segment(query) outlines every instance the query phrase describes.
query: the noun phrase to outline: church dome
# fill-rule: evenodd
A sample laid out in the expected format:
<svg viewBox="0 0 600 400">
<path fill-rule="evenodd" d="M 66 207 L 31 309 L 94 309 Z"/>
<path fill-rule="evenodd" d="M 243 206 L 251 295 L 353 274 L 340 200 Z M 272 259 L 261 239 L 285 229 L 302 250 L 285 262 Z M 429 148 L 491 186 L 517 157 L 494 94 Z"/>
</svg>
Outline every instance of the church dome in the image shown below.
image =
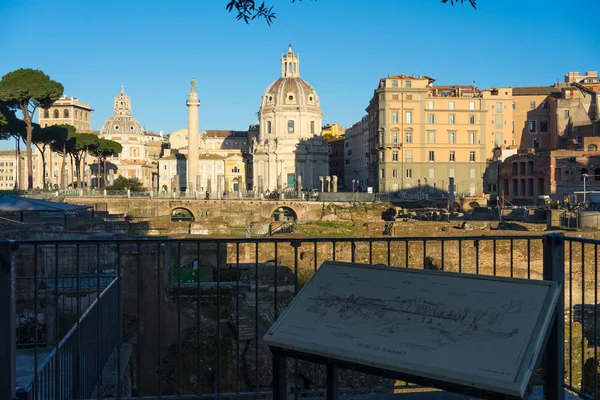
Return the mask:
<svg viewBox="0 0 600 400">
<path fill-rule="evenodd" d="M 143 135 L 143 129 L 141 125 L 131 114 L 131 103 L 129 97 L 124 92 L 123 87 L 122 90 L 115 98 L 114 109 L 114 115 L 107 119 L 103 124 L 100 131 L 101 138 L 114 135 Z"/>
<path fill-rule="evenodd" d="M 287 53 L 282 56 L 281 63 L 281 77 L 268 86 L 263 96 L 262 101 L 261 108 L 266 108 L 282 106 L 299 107 L 315 107 L 320 109 L 319 97 L 313 87 L 305 81 L 299 77 L 299 57 L 294 54 L 290 45 Z"/>
</svg>

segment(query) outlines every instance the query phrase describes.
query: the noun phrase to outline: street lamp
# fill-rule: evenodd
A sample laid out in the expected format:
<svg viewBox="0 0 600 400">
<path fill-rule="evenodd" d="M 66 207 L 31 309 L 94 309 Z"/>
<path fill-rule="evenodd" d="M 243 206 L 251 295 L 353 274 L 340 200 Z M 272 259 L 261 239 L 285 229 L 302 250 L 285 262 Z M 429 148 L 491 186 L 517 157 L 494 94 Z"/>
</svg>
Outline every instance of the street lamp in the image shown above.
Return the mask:
<svg viewBox="0 0 600 400">
<path fill-rule="evenodd" d="M 589 177 L 587 173 L 583 173 L 585 174 L 582 174 L 583 182 L 583 206 L 585 210 L 586 202 L 586 181 L 588 177 Z"/>
</svg>

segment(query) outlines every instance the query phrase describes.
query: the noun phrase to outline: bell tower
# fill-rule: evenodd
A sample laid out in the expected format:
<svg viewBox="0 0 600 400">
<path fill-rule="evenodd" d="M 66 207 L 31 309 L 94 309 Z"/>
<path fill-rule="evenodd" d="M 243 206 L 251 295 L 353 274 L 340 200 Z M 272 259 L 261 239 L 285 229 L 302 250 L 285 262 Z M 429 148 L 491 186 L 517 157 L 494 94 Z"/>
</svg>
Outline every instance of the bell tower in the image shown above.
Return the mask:
<svg viewBox="0 0 600 400">
<path fill-rule="evenodd" d="M 124 87 L 122 84 L 122 89 L 120 93 L 115 97 L 114 110 L 116 115 L 131 115 L 131 104 L 130 99 L 124 92 Z"/>
<path fill-rule="evenodd" d="M 284 78 L 299 78 L 299 57 L 295 54 L 294 54 L 292 49 L 292 45 L 290 43 L 287 53 L 282 56 L 281 61 L 281 72 L 282 70 L 281 77 Z"/>
</svg>

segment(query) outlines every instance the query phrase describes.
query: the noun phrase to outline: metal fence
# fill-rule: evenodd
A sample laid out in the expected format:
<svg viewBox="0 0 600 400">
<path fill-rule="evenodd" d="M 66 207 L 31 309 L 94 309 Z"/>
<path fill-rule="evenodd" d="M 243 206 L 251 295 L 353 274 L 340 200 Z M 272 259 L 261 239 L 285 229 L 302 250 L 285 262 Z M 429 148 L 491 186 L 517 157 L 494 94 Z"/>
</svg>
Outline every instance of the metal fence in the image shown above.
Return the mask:
<svg viewBox="0 0 600 400">
<path fill-rule="evenodd" d="M 243 238 L 181 239 L 148 238 L 137 240 L 104 241 L 98 240 L 3 243 L 2 260 L 8 271 L 19 271 L 19 249 L 34 246 L 76 247 L 77 258 L 72 264 L 76 276 L 86 268 L 98 271 L 110 267 L 117 271 L 117 278 L 103 293 L 114 302 L 108 307 L 96 302 L 78 319 L 80 328 L 71 332 L 55 360 L 39 366 L 34 386 L 63 396 L 47 397 L 40 391 L 33 391 L 34 399 L 96 397 L 153 399 L 167 396 L 171 399 L 229 397 L 272 397 L 271 354 L 261 340 L 273 322 L 324 260 L 335 260 L 385 265 L 400 268 L 413 268 L 534 279 L 553 279 L 563 283 L 564 324 L 547 361 L 546 375 L 541 371 L 535 384 L 544 382 L 556 391 L 567 389 L 583 398 L 598 399 L 597 317 L 596 311 L 598 284 L 597 273 L 599 241 L 558 235 L 526 236 L 423 237 L 415 238 Z M 325 394 L 325 367 L 292 359 L 289 392 L 295 398 Z M 410 384 L 341 370 L 341 393 L 393 392 Z M 73 365 L 91 357 L 100 366 L 104 360 L 89 356 L 118 338 L 113 367 L 76 369 L 82 377 L 78 392 L 72 391 L 74 376 L 57 372 L 67 364 Z M 90 320 L 92 328 L 85 330 L 84 321 L 97 310 L 116 309 L 120 318 Z M 13 315 L 18 308 L 0 290 L 0 315 Z M 15 335 L 14 328 L 0 323 L 0 348 L 5 336 Z M 0 364 L 0 376 L 14 376 L 14 366 L 6 362 Z M 115 379 L 113 392 L 105 390 L 108 375 Z M 0 287 L 11 275 L 0 267 Z M 0 395 L 11 389 L 5 378 L 0 383 Z M 552 380 L 548 372 L 564 372 L 564 379 Z M 115 334 L 109 339 L 97 334 L 98 330 Z M 33 352 L 41 352 L 39 346 L 33 346 Z M 132 347 L 129 353 L 122 351 L 127 346 Z M 94 256 L 83 259 L 88 252 Z"/>
</svg>

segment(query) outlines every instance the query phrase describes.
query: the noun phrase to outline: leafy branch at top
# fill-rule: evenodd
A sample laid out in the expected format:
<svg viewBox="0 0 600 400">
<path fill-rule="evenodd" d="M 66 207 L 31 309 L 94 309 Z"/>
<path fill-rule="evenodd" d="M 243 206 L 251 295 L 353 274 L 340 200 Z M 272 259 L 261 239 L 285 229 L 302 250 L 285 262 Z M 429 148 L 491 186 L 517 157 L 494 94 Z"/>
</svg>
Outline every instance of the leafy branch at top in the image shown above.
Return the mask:
<svg viewBox="0 0 600 400">
<path fill-rule="evenodd" d="M 270 26 L 276 17 L 275 13 L 273 11 L 273 6 L 266 5 L 263 1 L 259 6 L 255 0 L 229 0 L 225 10 L 231 13 L 234 9 L 237 13 L 236 18 L 238 20 L 242 20 L 247 24 L 252 20 L 263 18 L 267 23 Z M 460 3 L 461 4 L 468 2 L 474 9 L 478 8 L 476 6 L 477 0 L 441 0 L 441 2 L 445 4 L 449 2 L 452 5 Z M 295 0 L 291 0 L 293 4 L 297 1 Z M 297 0 L 300 3 L 303 0 Z"/>
</svg>

